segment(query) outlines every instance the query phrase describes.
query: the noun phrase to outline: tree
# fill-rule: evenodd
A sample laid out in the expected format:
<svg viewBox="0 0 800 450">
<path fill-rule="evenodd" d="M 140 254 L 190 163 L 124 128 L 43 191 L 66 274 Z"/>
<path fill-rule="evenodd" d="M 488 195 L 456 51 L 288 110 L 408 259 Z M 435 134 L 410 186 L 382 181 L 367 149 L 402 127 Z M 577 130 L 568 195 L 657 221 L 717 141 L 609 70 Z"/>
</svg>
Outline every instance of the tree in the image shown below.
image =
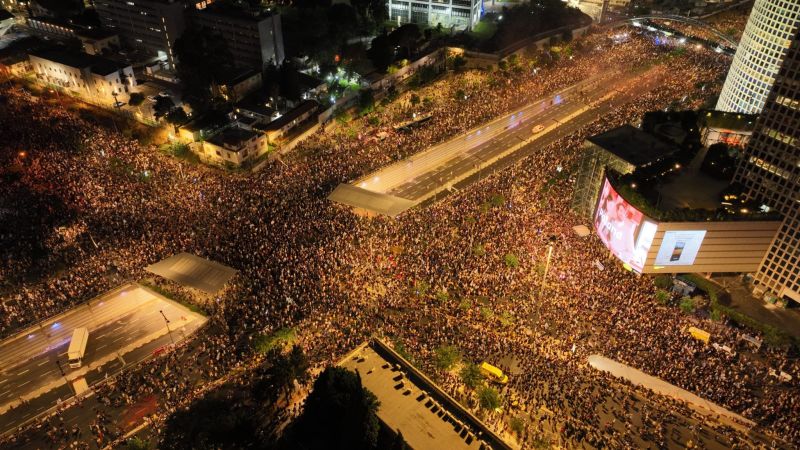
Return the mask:
<svg viewBox="0 0 800 450">
<path fill-rule="evenodd" d="M 374 108 L 374 97 L 370 89 L 362 89 L 359 93 L 358 102 L 361 113 L 364 114 L 371 112 Z"/>
<path fill-rule="evenodd" d="M 422 35 L 420 31 L 419 26 L 413 23 L 409 23 L 401 26 L 396 29 L 389 34 L 390 42 L 395 46 L 399 46 L 405 49 L 405 56 L 410 57 L 416 47 L 416 44 L 420 39 Z"/>
<path fill-rule="evenodd" d="M 143 94 L 136 92 L 130 94 L 129 100 L 128 104 L 131 106 L 137 106 L 141 105 L 144 101 L 145 98 Z"/>
<path fill-rule="evenodd" d="M 370 0 L 370 4 L 369 8 L 371 17 L 375 24 L 381 24 L 388 19 L 388 13 L 385 1 L 383 0 Z"/>
<path fill-rule="evenodd" d="M 461 356 L 458 349 L 454 346 L 450 345 L 446 345 L 438 348 L 435 353 L 435 366 L 441 370 L 448 370 L 460 360 Z"/>
<path fill-rule="evenodd" d="M 155 117 L 158 118 L 166 116 L 175 108 L 175 104 L 173 102 L 170 97 L 162 96 L 158 96 L 155 103 L 153 107 Z"/>
<path fill-rule="evenodd" d="M 294 346 L 287 354 L 283 353 L 281 348 L 275 347 L 268 354 L 262 366 L 257 372 L 257 378 L 253 385 L 253 393 L 256 398 L 273 402 L 284 396 L 288 395 L 293 391 L 295 382 L 304 383 L 308 378 L 309 364 L 305 355 L 299 346 Z"/>
<path fill-rule="evenodd" d="M 280 92 L 283 97 L 287 99 L 296 101 L 300 99 L 302 93 L 298 73 L 294 66 L 291 62 L 287 61 L 281 66 L 279 75 L 280 81 Z"/>
<path fill-rule="evenodd" d="M 349 5 L 345 3 L 337 3 L 328 9 L 327 14 L 329 33 L 331 41 L 340 45 L 345 44 L 347 39 L 353 36 L 357 33 L 358 25 L 358 19 L 355 10 Z"/>
<path fill-rule="evenodd" d="M 328 367 L 319 375 L 307 399 L 303 413 L 289 428 L 284 435 L 279 447 L 289 449 L 302 448 L 308 450 L 370 450 L 375 448 L 378 442 L 379 426 L 377 415 L 379 403 L 375 395 L 363 387 L 358 374 L 339 367 Z"/>
<path fill-rule="evenodd" d="M 496 390 L 490 387 L 484 387 L 478 390 L 478 398 L 480 406 L 485 409 L 490 410 L 494 410 L 500 407 L 500 399 L 499 395 Z"/>
<path fill-rule="evenodd" d="M 483 376 L 480 371 L 479 367 L 473 363 L 469 362 L 464 364 L 460 372 L 460 376 L 463 383 L 470 388 L 474 388 L 478 386 L 483 380 Z"/>
<path fill-rule="evenodd" d="M 683 296 L 680 302 L 680 309 L 686 314 L 691 314 L 695 312 L 696 306 L 694 300 L 688 296 Z"/>
<path fill-rule="evenodd" d="M 410 102 L 412 106 L 417 106 L 420 102 L 421 101 L 419 95 L 415 94 L 412 94 L 410 98 Z"/>
<path fill-rule="evenodd" d="M 149 442 L 139 437 L 133 437 L 126 442 L 125 448 L 128 450 L 149 450 L 152 448 Z"/>
<path fill-rule="evenodd" d="M 180 107 L 176 107 L 171 111 L 167 114 L 165 118 L 167 122 L 173 125 L 182 125 L 188 121 L 188 117 L 184 109 Z"/>
<path fill-rule="evenodd" d="M 667 291 L 659 289 L 656 293 L 655 297 L 657 302 L 662 305 L 666 305 L 669 301 L 671 296 L 670 295 Z"/>
<path fill-rule="evenodd" d="M 176 67 L 178 75 L 184 87 L 184 96 L 195 110 L 203 111 L 208 108 L 211 98 L 210 85 L 214 82 L 219 82 L 232 67 L 233 59 L 224 38 L 217 33 L 195 27 L 188 27 L 174 45 L 175 54 L 178 60 Z"/>
<path fill-rule="evenodd" d="M 176 411 L 166 420 L 159 449 L 169 449 L 208 448 L 221 449 L 239 449 L 253 446 L 258 440 L 256 434 L 256 424 L 251 413 L 237 406 L 243 400 L 234 392 L 223 388 L 212 392 L 204 397 L 194 401 L 187 408 Z"/>
<path fill-rule="evenodd" d="M 389 36 L 382 34 L 372 40 L 370 49 L 366 52 L 368 57 L 378 71 L 385 72 L 394 59 L 394 53 Z"/>
</svg>

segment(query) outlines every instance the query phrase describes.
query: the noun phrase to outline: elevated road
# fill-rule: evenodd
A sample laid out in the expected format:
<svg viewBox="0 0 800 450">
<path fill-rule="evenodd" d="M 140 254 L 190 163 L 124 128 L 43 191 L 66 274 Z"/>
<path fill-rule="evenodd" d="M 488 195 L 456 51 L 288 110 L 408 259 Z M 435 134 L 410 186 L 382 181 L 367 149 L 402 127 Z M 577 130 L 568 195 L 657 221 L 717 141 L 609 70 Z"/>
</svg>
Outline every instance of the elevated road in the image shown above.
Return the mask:
<svg viewBox="0 0 800 450">
<path fill-rule="evenodd" d="M 7 432 L 79 391 L 130 365 L 137 363 L 162 347 L 184 339 L 199 328 L 207 319 L 203 316 L 192 312 L 183 306 L 138 285 L 128 284 L 108 293 L 57 317 L 48 320 L 0 343 L 0 434 Z M 73 330 L 81 327 L 89 328 L 89 338 L 82 367 L 73 369 L 67 364 L 66 352 Z"/>
<path fill-rule="evenodd" d="M 530 154 L 545 147 L 558 139 L 568 136 L 621 103 L 626 103 L 649 91 L 656 89 L 665 75 L 662 69 L 657 66 L 650 69 L 608 73 L 580 82 L 473 129 L 455 138 L 430 148 L 361 178 L 352 183 L 358 188 L 407 200 L 419 204 L 433 198 L 440 192 L 454 189 L 480 178 L 482 174 L 515 160 L 514 156 Z"/>
</svg>

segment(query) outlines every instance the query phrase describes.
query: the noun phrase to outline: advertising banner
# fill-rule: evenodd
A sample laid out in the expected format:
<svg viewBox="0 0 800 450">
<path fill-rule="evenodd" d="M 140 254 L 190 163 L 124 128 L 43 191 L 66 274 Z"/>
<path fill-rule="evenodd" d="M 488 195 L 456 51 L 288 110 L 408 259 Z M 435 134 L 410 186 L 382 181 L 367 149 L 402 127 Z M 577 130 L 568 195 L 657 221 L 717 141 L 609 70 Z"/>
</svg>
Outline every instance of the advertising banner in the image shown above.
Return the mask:
<svg viewBox="0 0 800 450">
<path fill-rule="evenodd" d="M 680 231 L 669 231 L 665 232 L 664 237 L 656 257 L 655 265 L 660 266 L 692 265 L 699 251 L 707 230 L 682 230 Z"/>
<path fill-rule="evenodd" d="M 624 263 L 629 265 L 632 269 L 641 272 L 648 252 L 651 245 L 657 229 L 657 224 L 645 217 L 642 212 L 631 205 L 615 191 L 608 180 L 606 179 L 599 197 L 599 202 L 595 214 L 594 227 L 600 238 L 609 250 Z"/>
</svg>

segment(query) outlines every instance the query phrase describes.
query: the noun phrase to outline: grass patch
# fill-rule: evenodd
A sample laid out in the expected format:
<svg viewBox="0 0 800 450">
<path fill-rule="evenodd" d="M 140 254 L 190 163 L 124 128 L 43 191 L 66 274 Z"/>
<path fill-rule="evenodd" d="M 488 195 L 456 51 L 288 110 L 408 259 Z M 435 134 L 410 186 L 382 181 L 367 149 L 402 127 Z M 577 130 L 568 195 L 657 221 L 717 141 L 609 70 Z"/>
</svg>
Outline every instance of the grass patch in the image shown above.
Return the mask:
<svg viewBox="0 0 800 450">
<path fill-rule="evenodd" d="M 266 354 L 274 349 L 279 348 L 283 349 L 292 344 L 296 341 L 296 332 L 294 328 L 282 328 L 270 334 L 259 334 L 253 341 L 254 350 L 262 354 Z"/>
<path fill-rule="evenodd" d="M 139 284 L 169 299 L 179 303 L 191 311 L 200 315 L 207 316 L 207 312 L 197 305 L 191 302 L 187 299 L 173 292 L 155 284 L 150 283 L 146 281 L 139 281 Z"/>
</svg>

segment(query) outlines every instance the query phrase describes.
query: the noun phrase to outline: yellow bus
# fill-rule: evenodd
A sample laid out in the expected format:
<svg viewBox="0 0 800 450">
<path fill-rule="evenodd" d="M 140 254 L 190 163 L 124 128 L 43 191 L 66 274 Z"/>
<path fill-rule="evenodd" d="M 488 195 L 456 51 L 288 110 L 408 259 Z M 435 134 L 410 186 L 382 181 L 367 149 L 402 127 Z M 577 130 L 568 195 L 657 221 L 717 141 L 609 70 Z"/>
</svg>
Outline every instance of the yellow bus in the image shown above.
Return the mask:
<svg viewBox="0 0 800 450">
<path fill-rule="evenodd" d="M 508 383 L 508 376 L 504 374 L 502 370 L 486 362 L 482 362 L 479 367 L 481 374 L 491 381 L 501 384 L 505 384 Z"/>
</svg>

